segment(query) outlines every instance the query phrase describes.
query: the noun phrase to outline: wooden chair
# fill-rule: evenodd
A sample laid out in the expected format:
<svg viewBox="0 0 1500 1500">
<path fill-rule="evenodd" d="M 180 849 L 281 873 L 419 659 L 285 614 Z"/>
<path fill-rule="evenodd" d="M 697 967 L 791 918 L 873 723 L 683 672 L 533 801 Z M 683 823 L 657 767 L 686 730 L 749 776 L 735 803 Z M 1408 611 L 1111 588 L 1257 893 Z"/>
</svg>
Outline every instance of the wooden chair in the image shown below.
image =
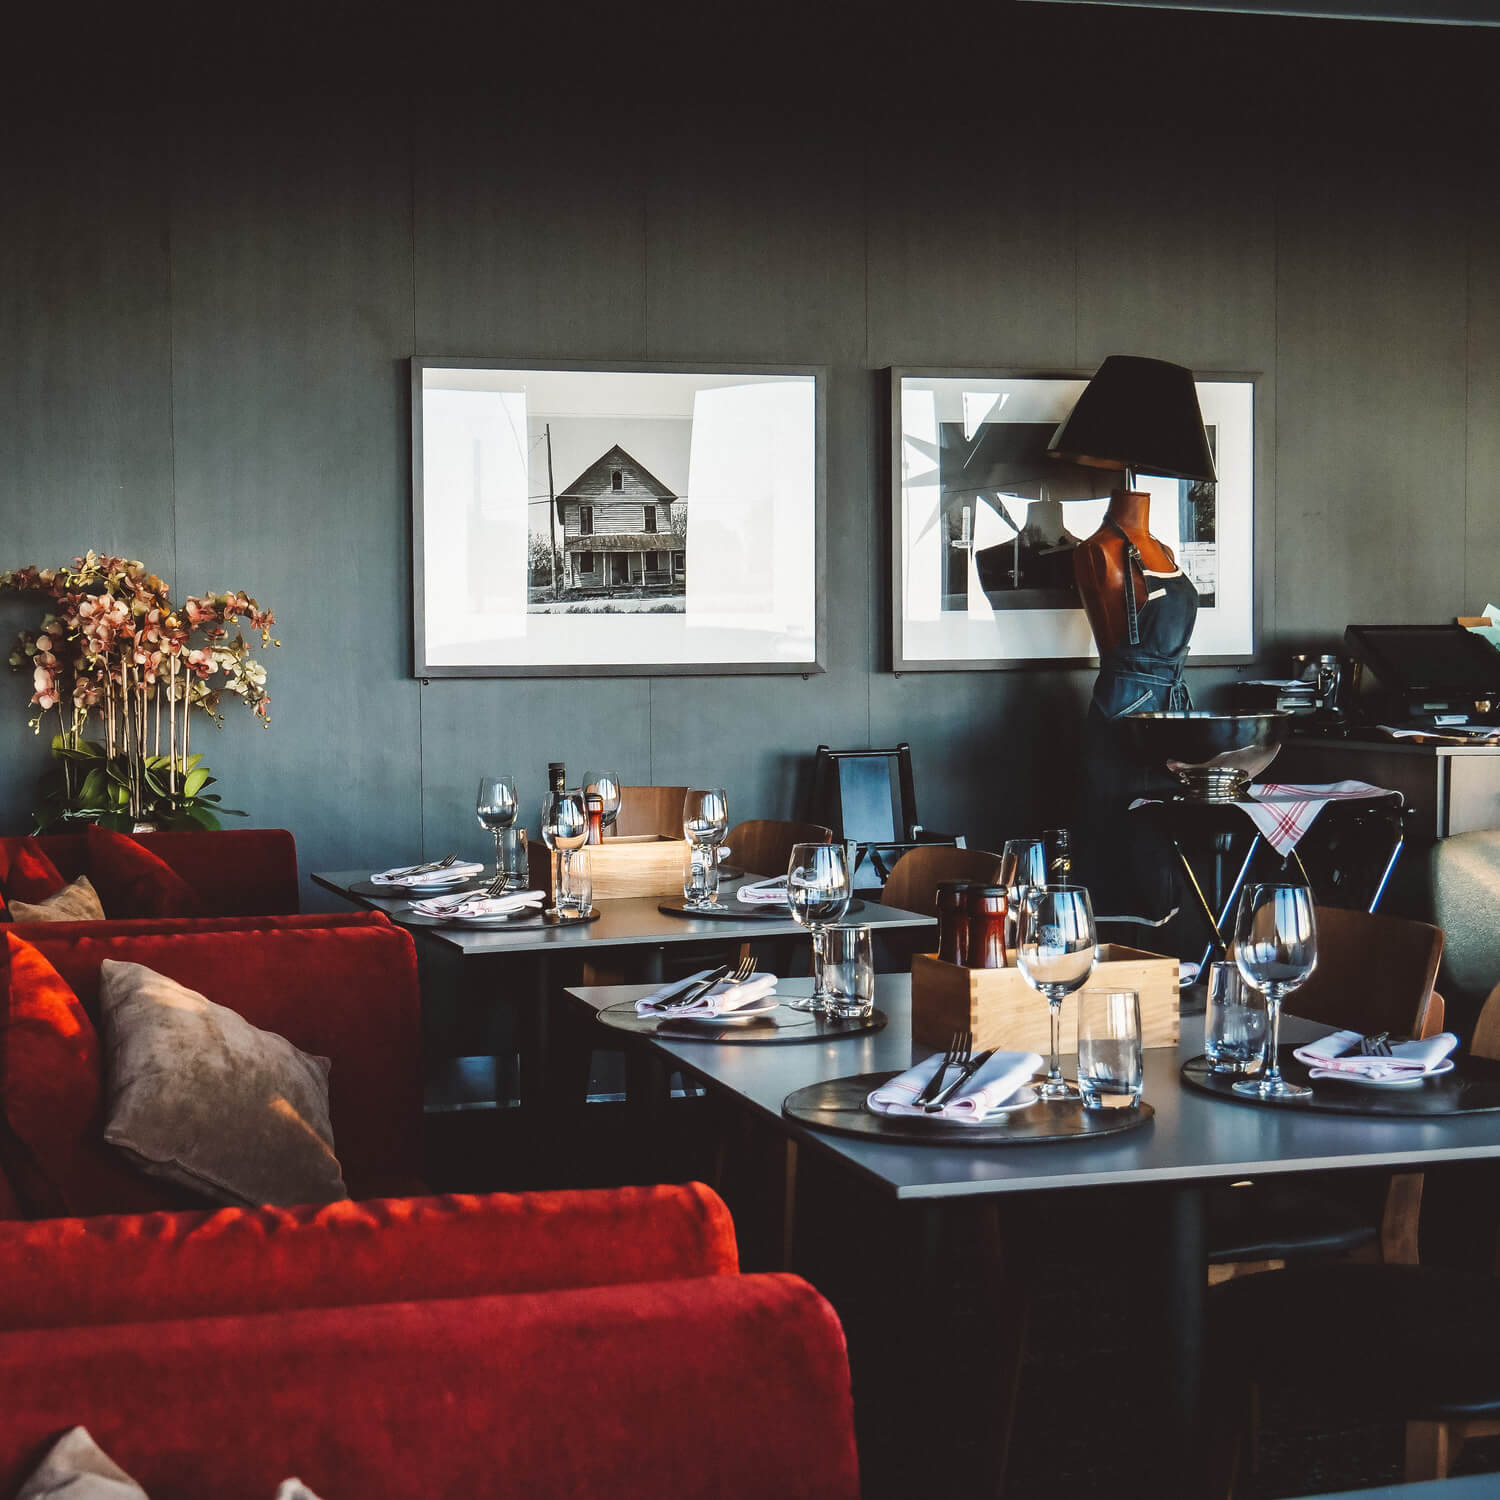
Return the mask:
<svg viewBox="0 0 1500 1500">
<path fill-rule="evenodd" d="M 750 874 L 773 876 L 786 874 L 792 849 L 798 843 L 830 843 L 833 831 L 823 825 L 792 821 L 761 819 L 742 822 L 729 831 L 726 841 L 732 851 L 727 861 Z"/>
<path fill-rule="evenodd" d="M 1300 1266 L 1238 1280 L 1214 1292 L 1211 1305 L 1217 1336 L 1220 1379 L 1258 1386 L 1286 1373 L 1280 1357 L 1267 1347 L 1268 1367 L 1255 1362 L 1264 1347 L 1243 1333 L 1272 1321 L 1282 1331 L 1305 1330 L 1308 1360 L 1322 1384 L 1354 1396 L 1371 1413 L 1404 1422 L 1406 1482 L 1445 1479 L 1466 1438 L 1500 1434 L 1500 1363 L 1493 1352 L 1500 1346 L 1500 1252 L 1492 1275 L 1415 1265 L 1340 1263 Z M 1482 1008 L 1469 1052 L 1474 1057 L 1500 1062 L 1500 988 L 1497 984 Z M 1428 1022 L 1441 1013 L 1441 997 L 1434 995 Z"/>
<path fill-rule="evenodd" d="M 687 786 L 622 786 L 620 807 L 612 833 L 617 836 L 634 836 L 656 834 L 683 837 L 683 805 L 688 790 Z"/>
<path fill-rule="evenodd" d="M 1281 1268 L 1290 1258 L 1356 1254 L 1389 1261 L 1416 1262 L 1416 1222 L 1421 1193 L 1421 1174 L 1395 1174 L 1365 1202 L 1317 1186 L 1273 1181 L 1215 1189 L 1206 1201 L 1210 1283 L 1217 1283 L 1238 1275 Z M 1286 1001 L 1291 1014 L 1332 1027 L 1415 1036 L 1433 1035 L 1442 1029 L 1444 1005 L 1433 989 L 1443 949 L 1443 932 L 1427 923 L 1321 906 L 1317 908 L 1318 968 Z"/>
<path fill-rule="evenodd" d="M 1001 856 L 985 850 L 961 848 L 948 845 L 930 845 L 912 849 L 902 855 L 892 867 L 881 897 L 882 904 L 930 916 L 936 916 L 936 888 L 940 882 L 963 879 L 993 883 L 999 876 Z"/>
</svg>

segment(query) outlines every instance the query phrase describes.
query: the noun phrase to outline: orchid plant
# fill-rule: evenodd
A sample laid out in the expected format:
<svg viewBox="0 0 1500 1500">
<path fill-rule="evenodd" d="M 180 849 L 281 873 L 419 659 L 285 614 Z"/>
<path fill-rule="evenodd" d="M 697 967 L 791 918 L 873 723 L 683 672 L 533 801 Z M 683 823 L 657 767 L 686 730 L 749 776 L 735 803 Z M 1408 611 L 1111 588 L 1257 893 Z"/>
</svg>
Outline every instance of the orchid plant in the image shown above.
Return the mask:
<svg viewBox="0 0 1500 1500">
<path fill-rule="evenodd" d="M 38 831 L 66 820 L 84 820 L 129 830 L 142 822 L 168 827 L 219 827 L 218 815 L 243 813 L 221 807 L 219 796 L 206 790 L 215 780 L 189 745 L 195 710 L 221 726 L 226 695 L 239 698 L 264 725 L 270 724 L 266 674 L 239 626 L 242 619 L 268 648 L 275 617 L 242 591 L 189 597 L 176 607 L 164 582 L 140 563 L 90 552 L 61 568 L 28 567 L 0 574 L 0 589 L 45 598 L 49 606 L 38 630 L 21 632 L 9 659 L 12 670 L 31 673 L 34 732 L 58 715 L 51 748 L 56 761 L 36 817 Z M 90 723 L 97 723 L 103 737 L 88 738 Z"/>
</svg>

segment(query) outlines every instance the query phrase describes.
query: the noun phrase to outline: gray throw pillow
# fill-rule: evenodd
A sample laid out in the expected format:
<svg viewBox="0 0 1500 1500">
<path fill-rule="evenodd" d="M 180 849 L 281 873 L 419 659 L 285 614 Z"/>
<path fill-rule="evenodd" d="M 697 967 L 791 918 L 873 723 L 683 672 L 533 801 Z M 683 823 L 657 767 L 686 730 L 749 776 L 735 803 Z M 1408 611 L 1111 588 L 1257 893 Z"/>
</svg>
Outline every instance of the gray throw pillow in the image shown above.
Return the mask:
<svg viewBox="0 0 1500 1500">
<path fill-rule="evenodd" d="M 27 903 L 11 899 L 5 904 L 14 922 L 69 922 L 103 920 L 105 915 L 97 893 L 86 876 L 81 876 L 39 903 Z"/>
<path fill-rule="evenodd" d="M 104 1049 L 105 1140 L 125 1152 L 139 1168 L 224 1203 L 242 1205 L 324 1203 L 348 1198 L 334 1150 L 328 1107 L 328 1059 L 305 1054 L 281 1036 L 253 1027 L 243 1016 L 142 965 L 105 959 L 100 972 L 100 1030 Z"/>
<path fill-rule="evenodd" d="M 65 1495 L 67 1500 L 147 1500 L 146 1492 L 106 1456 L 83 1426 L 75 1426 L 60 1437 L 22 1486 L 15 1500 L 42 1500 L 46 1497 Z"/>
<path fill-rule="evenodd" d="M 146 1492 L 117 1466 L 98 1446 L 84 1426 L 75 1426 L 60 1437 L 17 1493 L 16 1500 L 42 1500 L 54 1496 L 64 1496 L 66 1500 L 148 1500 Z M 282 1481 L 274 1500 L 319 1500 L 298 1480 L 294 1478 Z M 211 1487 L 205 1485 L 204 1494 L 212 1493 Z"/>
</svg>

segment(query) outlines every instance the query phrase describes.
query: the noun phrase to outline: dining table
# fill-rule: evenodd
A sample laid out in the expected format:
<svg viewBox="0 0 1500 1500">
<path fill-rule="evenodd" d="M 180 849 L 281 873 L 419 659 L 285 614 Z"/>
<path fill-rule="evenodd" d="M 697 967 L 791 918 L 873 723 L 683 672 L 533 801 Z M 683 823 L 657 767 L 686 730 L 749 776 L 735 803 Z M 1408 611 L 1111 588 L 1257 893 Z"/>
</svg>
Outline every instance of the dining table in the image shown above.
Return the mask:
<svg viewBox="0 0 1500 1500">
<path fill-rule="evenodd" d="M 885 973 L 876 978 L 875 1003 L 889 1018 L 885 1028 L 823 1045 L 751 1047 L 669 1037 L 642 1038 L 670 1067 L 701 1082 L 727 1109 L 751 1116 L 786 1142 L 789 1174 L 809 1153 L 837 1173 L 848 1174 L 918 1219 L 914 1241 L 938 1244 L 937 1223 L 948 1206 L 984 1199 L 1008 1209 L 1014 1219 L 1044 1216 L 1053 1202 L 1110 1193 L 1151 1271 L 1140 1295 L 1153 1312 L 1142 1322 L 1150 1344 L 1144 1367 L 1156 1370 L 1156 1431 L 1145 1457 L 1170 1465 L 1191 1452 L 1202 1431 L 1207 1276 L 1205 1194 L 1215 1185 L 1243 1180 L 1372 1169 L 1417 1170 L 1441 1163 L 1500 1157 L 1500 1111 L 1443 1116 L 1383 1116 L 1325 1113 L 1224 1099 L 1188 1086 L 1180 1076 L 1184 1063 L 1202 1053 L 1202 1017 L 1183 1014 L 1179 1045 L 1145 1049 L 1144 1097 L 1155 1113 L 1141 1128 L 1093 1140 L 984 1146 L 880 1140 L 835 1133 L 788 1117 L 782 1106 L 790 1094 L 823 1080 L 904 1070 L 929 1049 L 912 1045 L 910 975 Z M 570 1001 L 586 1013 L 639 998 L 649 991 L 637 985 L 568 988 Z M 1283 1023 L 1284 1042 L 1297 1044 L 1329 1031 L 1288 1014 Z M 808 981 L 783 981 L 778 993 L 807 993 Z M 1150 1482 L 1172 1484 L 1172 1476 L 1155 1473 Z"/>
<path fill-rule="evenodd" d="M 771 916 L 762 908 L 740 909 L 734 898 L 739 886 L 765 878 L 749 872 L 721 883 L 722 912 L 710 917 L 686 916 L 661 910 L 681 900 L 661 895 L 596 900 L 596 920 L 549 926 L 530 921 L 483 927 L 431 923 L 410 912 L 411 895 L 400 891 L 378 892 L 370 886 L 368 869 L 312 874 L 314 884 L 355 905 L 382 913 L 411 932 L 428 967 L 446 975 L 463 999 L 462 1011 L 481 1020 L 498 1009 L 518 1060 L 514 1099 L 546 1133 L 572 1112 L 587 1079 L 587 1048 L 582 1051 L 552 1006 L 564 986 L 578 983 L 590 971 L 602 968 L 649 986 L 663 982 L 668 957 L 719 959 L 727 949 L 754 942 L 775 966 L 786 969 L 810 943 L 808 931 L 787 916 Z M 849 918 L 869 925 L 892 945 L 896 961 L 935 930 L 935 918 L 863 899 Z M 471 1041 L 458 1049 L 462 1059 L 484 1042 Z M 463 1079 L 451 1067 L 449 1085 L 461 1088 Z M 481 1038 L 491 1033 L 474 1026 L 469 1029 Z"/>
</svg>

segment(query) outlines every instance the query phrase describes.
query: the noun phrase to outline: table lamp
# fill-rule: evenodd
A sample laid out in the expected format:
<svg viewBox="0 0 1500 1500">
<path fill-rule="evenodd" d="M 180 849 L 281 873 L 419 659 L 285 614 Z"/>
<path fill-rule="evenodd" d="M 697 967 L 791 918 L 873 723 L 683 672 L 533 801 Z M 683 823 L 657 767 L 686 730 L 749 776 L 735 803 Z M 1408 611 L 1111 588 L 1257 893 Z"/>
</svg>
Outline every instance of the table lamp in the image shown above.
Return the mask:
<svg viewBox="0 0 1500 1500">
<path fill-rule="evenodd" d="M 1215 481 L 1216 473 L 1190 369 L 1163 360 L 1115 354 L 1106 358 L 1050 441 L 1048 451 L 1054 457 L 1087 466 L 1125 471 L 1125 489 L 1132 489 L 1136 472 L 1194 481 Z"/>
</svg>

